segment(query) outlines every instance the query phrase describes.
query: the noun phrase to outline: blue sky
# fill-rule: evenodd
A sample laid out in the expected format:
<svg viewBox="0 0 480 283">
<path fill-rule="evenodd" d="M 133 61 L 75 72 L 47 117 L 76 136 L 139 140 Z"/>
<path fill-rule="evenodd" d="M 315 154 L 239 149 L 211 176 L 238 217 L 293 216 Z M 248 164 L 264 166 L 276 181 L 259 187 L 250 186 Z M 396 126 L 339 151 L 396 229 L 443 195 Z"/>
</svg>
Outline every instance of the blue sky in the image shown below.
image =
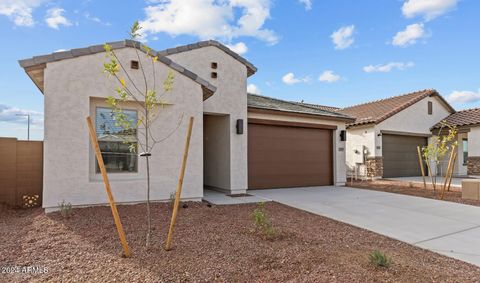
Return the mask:
<svg viewBox="0 0 480 283">
<path fill-rule="evenodd" d="M 210 38 L 216 39 L 231 46 L 258 67 L 258 72 L 249 79 L 249 89 L 262 95 L 341 107 L 427 88 L 435 88 L 458 109 L 480 107 L 480 35 L 480 0 L 349 0 L 170 0 L 142 0 L 120 1 L 83 0 L 75 1 L 26 0 L 0 0 L 0 36 L 3 40 L 0 46 L 0 136 L 15 136 L 21 139 L 26 139 L 26 119 L 15 114 L 32 114 L 33 122 L 31 135 L 33 139 L 43 139 L 43 96 L 19 66 L 17 60 L 60 50 L 75 48 L 126 38 L 127 30 L 134 20 L 139 19 L 144 27 L 145 39 L 151 47 L 158 50 Z"/>
</svg>

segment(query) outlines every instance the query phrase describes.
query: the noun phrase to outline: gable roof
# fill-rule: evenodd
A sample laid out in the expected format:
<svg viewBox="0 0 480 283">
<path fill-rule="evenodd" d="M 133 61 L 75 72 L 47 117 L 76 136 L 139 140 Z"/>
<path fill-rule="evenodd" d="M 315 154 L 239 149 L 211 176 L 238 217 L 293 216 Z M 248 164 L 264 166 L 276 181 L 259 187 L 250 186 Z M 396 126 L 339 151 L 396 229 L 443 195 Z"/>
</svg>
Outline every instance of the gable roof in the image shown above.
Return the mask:
<svg viewBox="0 0 480 283">
<path fill-rule="evenodd" d="M 317 108 L 305 106 L 300 103 L 296 102 L 287 101 L 269 97 L 248 93 L 247 99 L 248 103 L 248 108 L 252 108 L 268 110 L 283 112 L 309 115 L 332 119 L 336 120 L 340 120 L 349 122 L 353 122 L 355 118 L 352 118 L 344 114 L 331 111 L 324 110 Z"/>
<path fill-rule="evenodd" d="M 105 52 L 104 45 L 95 45 L 83 48 L 74 49 L 66 51 L 53 53 L 46 55 L 35 56 L 31 58 L 18 61 L 21 66 L 40 90 L 43 94 L 44 89 L 43 85 L 44 81 L 43 76 L 47 63 L 88 55 Z M 204 100 L 210 97 L 216 91 L 216 87 L 194 73 L 183 67 L 153 49 L 149 52 L 153 56 L 158 56 L 158 61 L 166 65 L 196 82 L 201 85 L 204 95 Z M 135 48 L 145 53 L 147 53 L 140 42 L 132 40 L 122 40 L 124 41 L 119 41 L 107 43 L 111 46 L 112 50 L 130 47 Z"/>
<path fill-rule="evenodd" d="M 311 107 L 317 109 L 334 112 L 337 112 L 340 108 L 338 107 L 330 106 L 315 104 L 308 103 L 302 102 L 299 103 L 299 104 L 304 106 Z"/>
<path fill-rule="evenodd" d="M 337 112 L 345 114 L 356 118 L 355 122 L 348 125 L 349 127 L 370 124 L 377 124 L 389 118 L 419 101 L 427 97 L 437 97 L 451 113 L 455 113 L 455 111 L 435 89 L 427 89 L 419 91 L 397 96 L 370 102 L 349 107 L 337 110 Z"/>
<path fill-rule="evenodd" d="M 166 56 L 179 53 L 184 52 L 209 46 L 214 46 L 220 49 L 237 60 L 243 64 L 247 67 L 247 77 L 252 75 L 258 70 L 255 66 L 247 60 L 230 49 L 226 46 L 217 41 L 213 40 L 209 40 L 207 41 L 203 41 L 191 44 L 180 46 L 173 48 L 166 49 L 158 53 L 164 56 Z"/>
<path fill-rule="evenodd" d="M 446 121 L 449 125 L 458 127 L 479 126 L 480 126 L 480 108 L 472 108 L 474 109 L 469 109 L 458 111 L 457 112 L 452 114 L 442 121 Z M 442 126 L 442 122 L 440 122 L 431 128 L 434 129 L 440 129 Z"/>
</svg>

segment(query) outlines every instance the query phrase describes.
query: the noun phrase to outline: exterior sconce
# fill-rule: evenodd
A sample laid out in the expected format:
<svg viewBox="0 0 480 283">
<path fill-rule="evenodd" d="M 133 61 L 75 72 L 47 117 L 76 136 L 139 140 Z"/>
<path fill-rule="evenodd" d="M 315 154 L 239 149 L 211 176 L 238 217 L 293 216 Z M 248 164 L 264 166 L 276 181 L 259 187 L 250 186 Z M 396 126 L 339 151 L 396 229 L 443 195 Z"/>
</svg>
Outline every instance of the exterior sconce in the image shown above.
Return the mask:
<svg viewBox="0 0 480 283">
<path fill-rule="evenodd" d="M 240 135 L 243 134 L 243 119 L 237 119 L 236 124 L 236 133 Z"/>
</svg>

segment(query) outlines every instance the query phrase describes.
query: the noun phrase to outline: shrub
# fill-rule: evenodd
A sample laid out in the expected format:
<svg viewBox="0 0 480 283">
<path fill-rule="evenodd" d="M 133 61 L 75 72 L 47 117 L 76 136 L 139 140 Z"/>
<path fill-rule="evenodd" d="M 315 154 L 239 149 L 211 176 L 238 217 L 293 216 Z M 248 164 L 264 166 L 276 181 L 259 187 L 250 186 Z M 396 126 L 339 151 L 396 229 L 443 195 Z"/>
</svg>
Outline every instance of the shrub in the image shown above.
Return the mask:
<svg viewBox="0 0 480 283">
<path fill-rule="evenodd" d="M 378 250 L 374 250 L 369 256 L 370 262 L 377 267 L 389 267 L 391 263 L 391 259 L 386 256 L 385 254 Z"/>
<path fill-rule="evenodd" d="M 72 206 L 70 202 L 66 203 L 64 199 L 60 204 L 59 202 L 60 213 L 63 218 L 69 218 L 71 216 L 72 210 Z"/>
<path fill-rule="evenodd" d="M 176 196 L 176 192 L 174 191 L 175 192 L 171 192 L 170 195 L 169 199 L 170 201 L 170 207 L 173 209 L 175 201 Z"/>
<path fill-rule="evenodd" d="M 273 239 L 276 235 L 277 234 L 265 210 L 265 204 L 262 202 L 257 205 L 252 214 L 252 218 L 254 222 L 256 229 L 262 233 L 266 239 Z"/>
</svg>

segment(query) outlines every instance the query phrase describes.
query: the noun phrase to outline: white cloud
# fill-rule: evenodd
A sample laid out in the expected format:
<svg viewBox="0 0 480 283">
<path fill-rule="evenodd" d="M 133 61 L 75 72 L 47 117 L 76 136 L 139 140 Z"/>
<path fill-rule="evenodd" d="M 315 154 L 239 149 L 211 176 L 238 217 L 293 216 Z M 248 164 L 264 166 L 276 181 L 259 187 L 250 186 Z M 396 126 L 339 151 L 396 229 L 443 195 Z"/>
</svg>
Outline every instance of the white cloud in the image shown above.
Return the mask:
<svg viewBox="0 0 480 283">
<path fill-rule="evenodd" d="M 245 43 L 241 42 L 238 42 L 238 43 L 230 45 L 228 43 L 226 46 L 233 51 L 238 54 L 241 55 L 245 54 L 248 50 L 248 48 Z"/>
<path fill-rule="evenodd" d="M 418 39 L 420 39 L 426 36 L 423 23 L 415 23 L 417 24 L 412 24 L 407 26 L 405 30 L 399 32 L 393 37 L 392 44 L 396 46 L 405 47 L 416 43 Z"/>
<path fill-rule="evenodd" d="M 459 0 L 408 0 L 403 3 L 402 9 L 403 15 L 408 18 L 411 18 L 417 16 L 422 16 L 428 21 L 433 19 L 455 8 Z"/>
<path fill-rule="evenodd" d="M 34 26 L 35 22 L 32 15 L 34 9 L 41 5 L 46 0 L 0 0 L 0 15 L 6 16 L 13 21 L 15 25 L 20 26 Z"/>
<path fill-rule="evenodd" d="M 331 70 L 326 70 L 318 77 L 319 81 L 323 82 L 332 83 L 337 81 L 341 79 L 341 76 L 336 74 Z"/>
<path fill-rule="evenodd" d="M 349 25 L 351 26 L 346 26 L 342 27 L 336 31 L 331 34 L 331 37 L 336 49 L 345 49 L 349 47 L 354 43 L 353 34 L 355 30 L 355 26 L 353 25 Z"/>
<path fill-rule="evenodd" d="M 400 62 L 389 62 L 391 63 L 375 65 L 370 65 L 363 67 L 363 71 L 368 73 L 379 72 L 389 72 L 395 69 L 400 70 L 404 70 L 408 68 L 410 68 L 414 66 L 414 62 L 406 62 L 408 63 Z"/>
<path fill-rule="evenodd" d="M 89 12 L 85 12 L 84 15 L 84 16 L 87 20 L 91 21 L 107 26 L 111 26 L 111 23 L 109 22 L 102 21 L 101 19 L 95 16 L 92 16 Z"/>
<path fill-rule="evenodd" d="M 271 0 L 223 0 L 219 1 L 213 0 L 164 0 L 162 1 L 155 1 L 145 8 L 146 18 L 140 23 L 146 36 L 162 32 L 175 36 L 183 34 L 193 35 L 203 39 L 217 38 L 226 41 L 230 41 L 235 38 L 242 36 L 249 36 L 258 38 L 271 44 L 278 43 L 278 36 L 271 30 L 263 28 L 265 21 L 270 18 L 270 8 Z"/>
<path fill-rule="evenodd" d="M 31 121 L 30 121 L 32 125 L 43 126 L 43 113 L 35 111 L 22 109 L 14 107 L 9 106 L 4 104 L 0 104 L 0 122 L 13 123 L 22 124 L 27 121 L 27 116 L 19 116 L 22 115 L 31 115 Z"/>
<path fill-rule="evenodd" d="M 65 10 L 61 8 L 52 8 L 47 11 L 47 15 L 45 20 L 48 26 L 54 29 L 59 29 L 60 26 L 71 26 L 72 24 L 68 19 L 63 16 L 63 14 Z"/>
<path fill-rule="evenodd" d="M 306 11 L 307 9 L 307 11 L 312 9 L 312 0 L 298 0 L 298 2 L 304 5 L 305 9 Z"/>
<path fill-rule="evenodd" d="M 247 87 L 247 93 L 250 93 L 260 95 L 261 93 L 260 89 L 254 84 L 248 84 Z"/>
<path fill-rule="evenodd" d="M 480 100 L 480 89 L 478 92 L 468 91 L 454 91 L 450 94 L 448 95 L 447 99 L 449 102 L 456 103 L 470 103 L 479 102 Z"/>
<path fill-rule="evenodd" d="M 298 83 L 307 82 L 309 81 L 309 77 L 307 76 L 303 78 L 299 78 L 295 77 L 295 75 L 291 72 L 289 73 L 288 73 L 282 77 L 282 80 L 285 84 L 290 85 L 296 84 Z"/>
</svg>

